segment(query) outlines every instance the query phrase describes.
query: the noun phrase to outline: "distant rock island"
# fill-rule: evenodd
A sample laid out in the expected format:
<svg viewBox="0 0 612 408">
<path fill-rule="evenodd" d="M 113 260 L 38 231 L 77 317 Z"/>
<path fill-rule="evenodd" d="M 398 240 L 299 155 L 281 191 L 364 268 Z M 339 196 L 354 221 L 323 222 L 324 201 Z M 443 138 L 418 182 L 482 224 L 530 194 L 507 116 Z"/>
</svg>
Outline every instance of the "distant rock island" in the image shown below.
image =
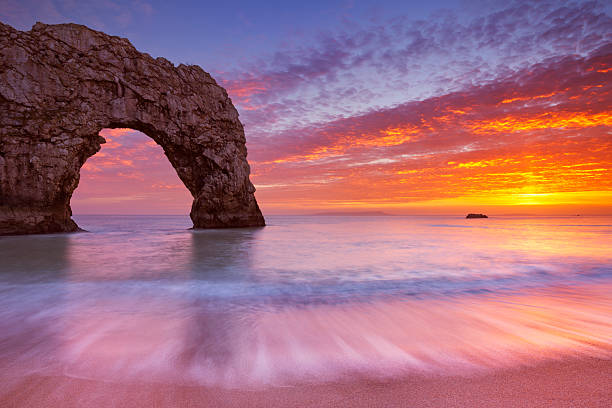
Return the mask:
<svg viewBox="0 0 612 408">
<path fill-rule="evenodd" d="M 175 65 L 163 58 L 155 58 L 140 52 L 126 39 L 108 35 L 77 24 L 46 25 L 38 22 L 29 32 L 22 32 L 0 22 L 0 235 L 78 231 L 78 227 L 71 217 L 70 199 L 79 182 L 80 169 L 88 158 L 98 152 L 105 141 L 98 133 L 105 128 L 129 128 L 143 132 L 160 145 L 180 178 L 194 198 L 190 215 L 195 228 L 214 228 L 264 226 L 265 222 L 254 196 L 255 189 L 250 180 L 244 131 L 237 112 L 225 89 L 200 67 L 193 65 Z"/>
<path fill-rule="evenodd" d="M 352 212 L 323 212 L 312 214 L 316 216 L 392 216 L 394 215 L 386 213 L 379 211 L 360 211 Z"/>
<path fill-rule="evenodd" d="M 476 218 L 488 218 L 488 216 L 484 214 L 470 213 L 466 216 L 467 219 Z"/>
</svg>

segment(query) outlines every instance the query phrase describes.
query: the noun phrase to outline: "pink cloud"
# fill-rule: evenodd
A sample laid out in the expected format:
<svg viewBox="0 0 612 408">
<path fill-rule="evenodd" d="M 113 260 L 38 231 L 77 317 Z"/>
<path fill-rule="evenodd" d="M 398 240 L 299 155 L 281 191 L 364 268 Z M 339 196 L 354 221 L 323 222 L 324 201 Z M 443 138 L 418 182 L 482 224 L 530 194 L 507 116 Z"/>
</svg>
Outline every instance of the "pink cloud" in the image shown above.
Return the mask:
<svg viewBox="0 0 612 408">
<path fill-rule="evenodd" d="M 495 81 L 525 70 L 536 61 L 543 62 L 547 59 L 577 54 L 583 56 L 608 43 L 612 39 L 606 33 L 612 32 L 612 19 L 598 2 L 560 4 L 556 2 L 538 2 L 519 1 L 510 3 L 496 11 L 463 19 L 451 12 L 441 13 L 426 21 L 413 21 L 406 15 L 368 27 L 323 34 L 312 45 L 287 44 L 287 48 L 261 58 L 239 71 L 220 73 L 221 80 L 241 112 L 241 116 L 250 135 L 263 136 L 296 127 L 302 127 L 343 117 L 352 117 L 365 111 L 403 104 L 409 100 L 420 100 Z"/>
</svg>

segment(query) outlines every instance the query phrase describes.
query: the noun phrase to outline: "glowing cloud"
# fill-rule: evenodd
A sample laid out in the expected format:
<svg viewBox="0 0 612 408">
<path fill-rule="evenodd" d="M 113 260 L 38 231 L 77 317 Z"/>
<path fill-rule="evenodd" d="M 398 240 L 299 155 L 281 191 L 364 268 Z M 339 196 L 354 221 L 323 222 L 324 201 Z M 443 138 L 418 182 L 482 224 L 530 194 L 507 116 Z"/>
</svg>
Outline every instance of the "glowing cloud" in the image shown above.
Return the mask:
<svg viewBox="0 0 612 408">
<path fill-rule="evenodd" d="M 264 205 L 272 209 L 372 207 L 414 212 L 454 210 L 476 206 L 501 211 L 551 212 L 550 206 L 557 206 L 556 212 L 574 211 L 585 207 L 596 212 L 611 212 L 612 172 L 612 84 L 609 71 L 600 67 L 612 65 L 612 52 L 583 58 L 572 57 L 520 71 L 495 83 L 468 88 L 462 91 L 327 123 L 319 126 L 284 131 L 276 137 L 257 139 L 250 145 L 255 184 L 269 186 L 257 194 Z M 533 92 L 549 87 L 546 93 Z M 510 206 L 530 207 L 509 209 Z"/>
</svg>

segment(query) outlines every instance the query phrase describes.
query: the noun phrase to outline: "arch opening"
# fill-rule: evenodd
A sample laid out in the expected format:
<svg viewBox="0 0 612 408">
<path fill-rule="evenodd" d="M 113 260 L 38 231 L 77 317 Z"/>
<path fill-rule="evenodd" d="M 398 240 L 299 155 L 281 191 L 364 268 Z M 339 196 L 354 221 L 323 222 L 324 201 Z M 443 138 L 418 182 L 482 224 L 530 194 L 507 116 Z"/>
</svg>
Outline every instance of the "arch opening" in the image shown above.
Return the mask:
<svg viewBox="0 0 612 408">
<path fill-rule="evenodd" d="M 128 128 L 105 128 L 98 134 L 106 140 L 99 152 L 88 158 L 81 168 L 79 183 L 69 202 L 74 215 L 185 215 L 189 213 L 193 197 L 178 176 L 160 145 L 143 132 Z"/>
</svg>

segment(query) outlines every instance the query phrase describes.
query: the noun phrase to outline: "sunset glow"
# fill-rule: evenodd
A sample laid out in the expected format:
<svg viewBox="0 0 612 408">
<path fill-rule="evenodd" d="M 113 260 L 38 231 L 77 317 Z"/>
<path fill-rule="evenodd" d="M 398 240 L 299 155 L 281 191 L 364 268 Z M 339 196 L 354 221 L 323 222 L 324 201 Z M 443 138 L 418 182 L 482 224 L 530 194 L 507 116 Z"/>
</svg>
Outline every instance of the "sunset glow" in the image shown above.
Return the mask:
<svg viewBox="0 0 612 408">
<path fill-rule="evenodd" d="M 612 25 L 611 19 L 594 4 L 555 9 L 552 4 L 535 10 L 523 3 L 484 17 L 492 22 L 502 20 L 514 23 L 493 51 L 482 44 L 484 36 L 468 23 L 460 28 L 476 49 L 465 54 L 465 61 L 448 60 L 444 51 L 415 49 L 407 55 L 376 38 L 359 46 L 352 38 L 360 38 L 361 32 L 346 32 L 311 44 L 310 50 L 299 55 L 287 50 L 276 51 L 277 66 L 248 64 L 216 74 L 240 112 L 245 128 L 253 181 L 260 206 L 267 213 L 305 213 L 321 210 L 373 209 L 398 213 L 454 213 L 475 210 L 497 213 L 548 214 L 612 214 L 612 49 L 609 37 L 598 35 Z M 82 169 L 81 183 L 72 201 L 75 212 L 125 212 L 186 213 L 191 198 L 158 147 L 137 132 L 117 129 L 101 132 L 108 142 Z M 438 60 L 438 64 L 398 69 L 398 63 L 420 57 L 422 53 Z M 492 53 L 490 62 L 512 60 L 512 67 L 478 65 L 478 49 Z M 448 40 L 445 33 L 432 29 L 421 28 L 424 42 L 439 43 Z M 562 30 L 581 38 L 579 51 L 572 39 L 546 38 L 546 31 Z M 549 12 L 580 16 L 564 25 L 547 17 Z M 365 73 L 374 66 L 394 81 L 380 82 Z M 522 21 L 515 15 L 521 7 L 530 9 L 530 21 Z M 539 44 L 518 36 L 528 26 Z M 518 49 L 509 48 L 512 41 L 524 41 Z M 375 58 L 374 44 L 386 52 Z M 411 33 L 397 38 L 398 43 L 410 40 Z M 392 30 L 388 27 L 380 26 L 381 33 Z M 362 52 L 372 56 L 356 59 Z M 154 204 L 144 198 L 156 197 Z M 459 46 L 451 41 L 448 49 Z"/>
<path fill-rule="evenodd" d="M 73 212 L 87 214 L 185 214 L 190 211 L 192 196 L 182 183 L 159 145 L 142 133 L 129 129 L 105 129 L 99 133 L 106 141 L 100 152 L 88 160 L 82 168 L 80 184 L 71 201 Z"/>
</svg>

